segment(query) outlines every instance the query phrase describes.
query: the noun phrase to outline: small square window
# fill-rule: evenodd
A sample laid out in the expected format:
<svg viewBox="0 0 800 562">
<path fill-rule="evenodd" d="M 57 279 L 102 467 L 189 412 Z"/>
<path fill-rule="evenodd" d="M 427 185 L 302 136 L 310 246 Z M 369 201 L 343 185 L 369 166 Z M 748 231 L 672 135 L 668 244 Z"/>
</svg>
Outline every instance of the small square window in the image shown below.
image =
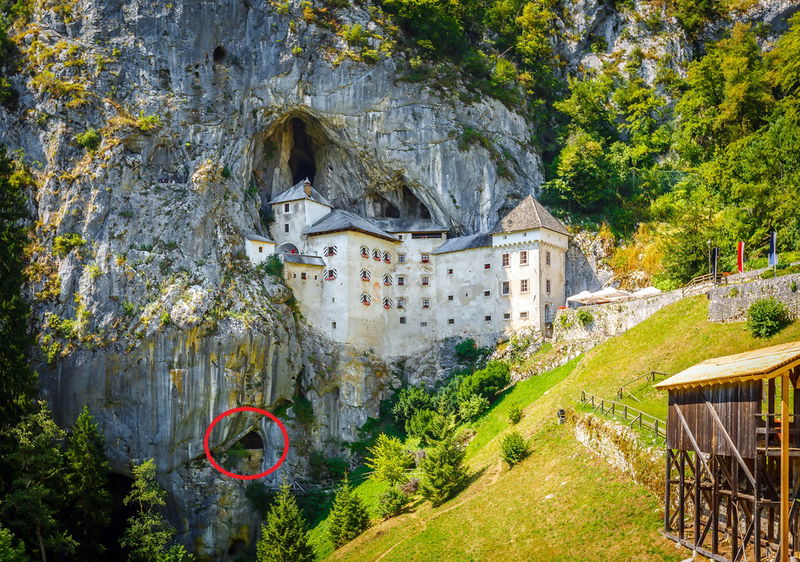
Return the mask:
<svg viewBox="0 0 800 562">
<path fill-rule="evenodd" d="M 405 298 L 402 297 L 397 299 L 397 307 L 398 309 L 402 309 L 405 308 Z"/>
<path fill-rule="evenodd" d="M 451 318 L 447 320 L 449 325 L 453 325 L 454 324 L 454 320 L 455 319 Z"/>
<path fill-rule="evenodd" d="M 399 316 L 399 323 L 402 324 L 406 324 L 406 318 L 405 316 L 401 316 L 400 318 Z"/>
<path fill-rule="evenodd" d="M 316 274 L 314 277 L 314 280 L 318 280 L 318 276 Z"/>
<path fill-rule="evenodd" d="M 485 321 L 487 322 L 491 321 L 492 316 L 488 315 L 484 317 Z"/>
<path fill-rule="evenodd" d="M 404 235 L 403 234 L 399 234 L 399 239 L 402 240 L 404 239 Z"/>
<path fill-rule="evenodd" d="M 403 276 L 398 276 L 397 279 L 397 284 L 400 285 L 405 285 L 405 277 Z"/>
<path fill-rule="evenodd" d="M 503 281 L 501 287 L 501 294 L 504 295 L 509 295 L 510 293 L 510 282 L 508 281 Z"/>
<path fill-rule="evenodd" d="M 427 327 L 427 322 L 421 322 L 420 325 L 422 327 Z"/>
<path fill-rule="evenodd" d="M 504 313 L 504 319 L 507 320 L 511 319 L 511 313 Z"/>
<path fill-rule="evenodd" d="M 332 301 L 330 302 L 335 303 L 335 297 L 330 300 Z"/>
<path fill-rule="evenodd" d="M 306 272 L 301 272 L 301 280 L 305 280 L 307 279 L 307 275 Z"/>
<path fill-rule="evenodd" d="M 287 233 L 289 232 L 289 224 L 287 223 L 285 224 L 284 225 L 284 232 Z"/>
<path fill-rule="evenodd" d="M 522 312 L 520 312 L 520 319 L 528 319 L 528 312 L 526 311 Z"/>
<path fill-rule="evenodd" d="M 424 286 L 428 286 L 429 284 L 429 277 L 427 276 L 422 276 L 421 280 L 421 284 Z"/>
<path fill-rule="evenodd" d="M 448 301 L 453 301 L 454 299 L 454 295 L 448 295 Z"/>
<path fill-rule="evenodd" d="M 546 292 L 549 294 L 551 291 L 551 280 L 547 279 L 546 282 Z"/>
<path fill-rule="evenodd" d="M 427 299 L 422 299 L 422 308 L 426 309 L 430 308 L 430 299 L 425 298 Z"/>
<path fill-rule="evenodd" d="M 528 293 L 529 281 L 528 279 L 522 279 L 524 280 L 520 280 L 520 292 L 523 293 Z"/>
<path fill-rule="evenodd" d="M 405 263 L 406 261 L 406 255 L 404 254 L 398 254 L 398 263 Z"/>
<path fill-rule="evenodd" d="M 296 273 L 293 273 L 293 278 L 296 278 L 297 277 Z"/>
<path fill-rule="evenodd" d="M 258 249 L 259 253 L 263 253 L 263 246 L 259 246 Z"/>
<path fill-rule="evenodd" d="M 429 263 L 430 261 L 430 254 L 426 253 L 422 253 L 424 254 L 421 254 L 421 259 L 422 263 Z"/>
<path fill-rule="evenodd" d="M 332 329 L 336 329 L 337 325 L 337 324 L 335 321 L 331 323 L 331 327 Z"/>
<path fill-rule="evenodd" d="M 520 265 L 528 265 L 528 252 L 526 251 L 522 251 L 520 252 L 519 261 Z"/>
<path fill-rule="evenodd" d="M 484 270 L 487 270 L 491 269 L 491 264 L 489 263 L 485 263 L 483 267 L 484 267 Z"/>
<path fill-rule="evenodd" d="M 483 293 L 484 296 L 487 297 L 491 296 L 491 291 L 489 290 L 485 290 Z"/>
<path fill-rule="evenodd" d="M 503 253 L 501 256 L 501 262 L 503 267 L 509 267 L 510 263 L 510 258 L 508 253 Z"/>
<path fill-rule="evenodd" d="M 453 273 L 453 269 L 452 268 L 448 268 L 447 270 L 447 274 L 450 275 L 454 274 Z"/>
<path fill-rule="evenodd" d="M 551 255 L 550 251 L 546 251 L 546 265 L 551 265 Z"/>
<path fill-rule="evenodd" d="M 289 203 L 285 203 L 284 206 L 284 212 L 286 213 L 290 212 L 290 205 Z"/>
</svg>

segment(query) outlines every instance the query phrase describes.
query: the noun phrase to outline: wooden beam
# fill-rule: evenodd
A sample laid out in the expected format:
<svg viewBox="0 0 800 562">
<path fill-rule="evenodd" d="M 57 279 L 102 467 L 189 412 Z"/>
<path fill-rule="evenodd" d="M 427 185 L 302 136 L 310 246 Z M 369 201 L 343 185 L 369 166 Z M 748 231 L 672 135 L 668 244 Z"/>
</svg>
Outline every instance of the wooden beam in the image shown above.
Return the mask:
<svg viewBox="0 0 800 562">
<path fill-rule="evenodd" d="M 780 562 L 789 562 L 789 439 L 789 378 L 788 373 L 781 376 L 781 443 L 780 488 Z"/>
<path fill-rule="evenodd" d="M 670 519 L 670 493 L 671 483 L 670 485 L 672 462 L 672 450 L 668 448 L 666 452 L 666 470 L 665 501 L 664 524 L 664 528 L 665 532 L 671 532 Z"/>
<path fill-rule="evenodd" d="M 701 461 L 707 473 L 711 474 L 711 471 L 702 455 L 702 454 L 693 434 L 690 429 L 679 407 L 677 407 L 674 409 L 682 425 L 685 432 L 691 443 L 696 454 L 697 459 Z"/>
<path fill-rule="evenodd" d="M 710 413 L 715 424 L 722 434 L 732 451 L 733 455 L 741 466 L 752 486 L 755 486 L 755 479 L 742 458 L 736 446 L 719 417 L 715 409 L 705 396 L 701 389 L 700 392 Z"/>
</svg>

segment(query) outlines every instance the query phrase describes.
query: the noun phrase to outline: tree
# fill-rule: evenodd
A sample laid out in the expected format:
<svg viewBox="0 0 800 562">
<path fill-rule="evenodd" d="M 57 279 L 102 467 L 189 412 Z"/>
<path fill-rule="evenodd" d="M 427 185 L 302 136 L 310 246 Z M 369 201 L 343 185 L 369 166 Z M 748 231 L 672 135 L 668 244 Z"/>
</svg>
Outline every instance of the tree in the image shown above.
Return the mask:
<svg viewBox="0 0 800 562">
<path fill-rule="evenodd" d="M 36 388 L 36 378 L 28 363 L 28 356 L 32 342 L 28 328 L 29 308 L 22 296 L 22 288 L 25 282 L 24 272 L 25 262 L 24 258 L 27 241 L 27 228 L 24 223 L 28 219 L 26 190 L 33 182 L 32 178 L 21 166 L 14 163 L 7 156 L 5 147 L 0 144 L 0 342 L 0 378 L 3 390 L 0 394 L 0 431 L 16 425 L 23 415 L 31 410 Z"/>
<path fill-rule="evenodd" d="M 456 443 L 452 437 L 448 437 L 439 442 L 435 447 L 429 450 L 421 465 L 423 476 L 421 487 L 422 495 L 436 507 L 448 500 L 457 491 L 463 486 L 467 476 L 466 468 L 463 463 L 465 454 L 464 450 Z"/>
<path fill-rule="evenodd" d="M 381 433 L 378 437 L 374 446 L 368 449 L 371 456 L 364 462 L 373 471 L 371 478 L 389 483 L 391 485 L 404 483 L 407 479 L 406 470 L 412 466 L 414 462 L 413 456 L 406 449 L 398 438 Z"/>
<path fill-rule="evenodd" d="M 178 544 L 168 547 L 168 543 L 173 540 L 176 532 L 174 528 L 168 524 L 158 509 L 166 504 L 166 491 L 156 482 L 156 467 L 152 458 L 133 468 L 134 480 L 131 492 L 124 500 L 125 505 L 135 504 L 139 512 L 128 520 L 128 525 L 119 544 L 130 550 L 130 560 L 146 562 L 177 562 L 195 559 L 188 553 L 183 545 Z"/>
<path fill-rule="evenodd" d="M 341 546 L 352 540 L 368 528 L 370 520 L 368 512 L 359 495 L 351 489 L 348 478 L 346 475 L 341 485 L 337 491 L 330 514 L 328 534 L 330 539 L 336 548 Z"/>
<path fill-rule="evenodd" d="M 309 542 L 306 525 L 295 498 L 291 492 L 289 484 L 284 480 L 261 529 L 261 537 L 257 544 L 257 562 L 297 562 L 313 561 L 315 557 L 313 549 Z"/>
<path fill-rule="evenodd" d="M 72 534 L 79 544 L 76 554 L 79 559 L 90 561 L 99 559 L 103 553 L 102 538 L 104 531 L 111 521 L 111 495 L 106 487 L 108 480 L 109 468 L 105 453 L 104 438 L 89 411 L 85 405 L 75 422 L 68 442 L 65 455 L 67 464 L 66 477 L 69 512 L 68 525 Z"/>
<path fill-rule="evenodd" d="M 0 525 L 0 561 L 5 562 L 27 562 L 28 558 L 25 553 L 24 545 L 20 541 L 16 541 L 14 535 L 7 529 Z"/>
<path fill-rule="evenodd" d="M 508 464 L 509 469 L 529 456 L 530 452 L 530 448 L 528 443 L 519 432 L 514 431 L 507 434 L 501 441 L 501 452 L 503 460 Z"/>
<path fill-rule="evenodd" d="M 75 549 L 76 543 L 66 529 L 59 515 L 65 499 L 64 464 L 64 458 L 60 447 L 65 438 L 65 432 L 55 424 L 45 404 L 39 402 L 37 410 L 23 418 L 21 422 L 10 430 L 11 437 L 17 444 L 15 449 L 9 454 L 8 463 L 14 470 L 9 493 L 3 499 L 0 510 L 5 521 L 14 532 L 28 543 L 29 549 L 46 562 L 48 551 L 70 555 Z"/>
</svg>

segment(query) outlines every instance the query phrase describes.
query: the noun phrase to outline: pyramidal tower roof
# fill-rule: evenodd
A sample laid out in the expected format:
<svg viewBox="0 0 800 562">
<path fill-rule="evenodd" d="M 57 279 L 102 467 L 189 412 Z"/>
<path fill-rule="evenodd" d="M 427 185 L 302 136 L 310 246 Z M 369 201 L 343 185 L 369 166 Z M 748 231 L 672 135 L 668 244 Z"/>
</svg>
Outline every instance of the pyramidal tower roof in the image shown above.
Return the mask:
<svg viewBox="0 0 800 562">
<path fill-rule="evenodd" d="M 276 204 L 306 199 L 320 203 L 329 207 L 332 207 L 329 201 L 313 188 L 310 181 L 306 178 L 283 192 L 270 201 L 269 204 Z"/>
<path fill-rule="evenodd" d="M 495 233 L 508 233 L 543 228 L 562 234 L 569 236 L 568 232 L 562 223 L 557 219 L 537 200 L 532 195 L 528 195 L 511 211 L 499 221 L 492 232 Z"/>
</svg>

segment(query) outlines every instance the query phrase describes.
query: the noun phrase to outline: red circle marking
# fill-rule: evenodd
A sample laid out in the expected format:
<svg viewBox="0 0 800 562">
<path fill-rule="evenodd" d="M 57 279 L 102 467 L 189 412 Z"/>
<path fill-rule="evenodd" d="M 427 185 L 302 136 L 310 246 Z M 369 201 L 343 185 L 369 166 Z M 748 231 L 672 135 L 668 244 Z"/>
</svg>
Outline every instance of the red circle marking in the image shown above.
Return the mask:
<svg viewBox="0 0 800 562">
<path fill-rule="evenodd" d="M 287 456 L 290 443 L 288 433 L 284 425 L 276 416 L 265 410 L 253 407 L 243 406 L 228 410 L 222 413 L 215 418 L 208 427 L 205 432 L 203 443 L 205 454 L 212 466 L 225 475 L 232 478 L 244 480 L 251 480 L 261 478 L 266 476 L 278 469 L 285 460 Z M 282 455 L 275 465 L 263 472 L 252 475 L 242 475 L 233 473 L 220 466 L 212 456 L 209 446 L 209 440 L 211 432 L 216 425 L 225 417 L 232 414 L 245 411 L 258 413 L 272 419 L 279 427 L 283 436 L 284 446 Z"/>
</svg>

